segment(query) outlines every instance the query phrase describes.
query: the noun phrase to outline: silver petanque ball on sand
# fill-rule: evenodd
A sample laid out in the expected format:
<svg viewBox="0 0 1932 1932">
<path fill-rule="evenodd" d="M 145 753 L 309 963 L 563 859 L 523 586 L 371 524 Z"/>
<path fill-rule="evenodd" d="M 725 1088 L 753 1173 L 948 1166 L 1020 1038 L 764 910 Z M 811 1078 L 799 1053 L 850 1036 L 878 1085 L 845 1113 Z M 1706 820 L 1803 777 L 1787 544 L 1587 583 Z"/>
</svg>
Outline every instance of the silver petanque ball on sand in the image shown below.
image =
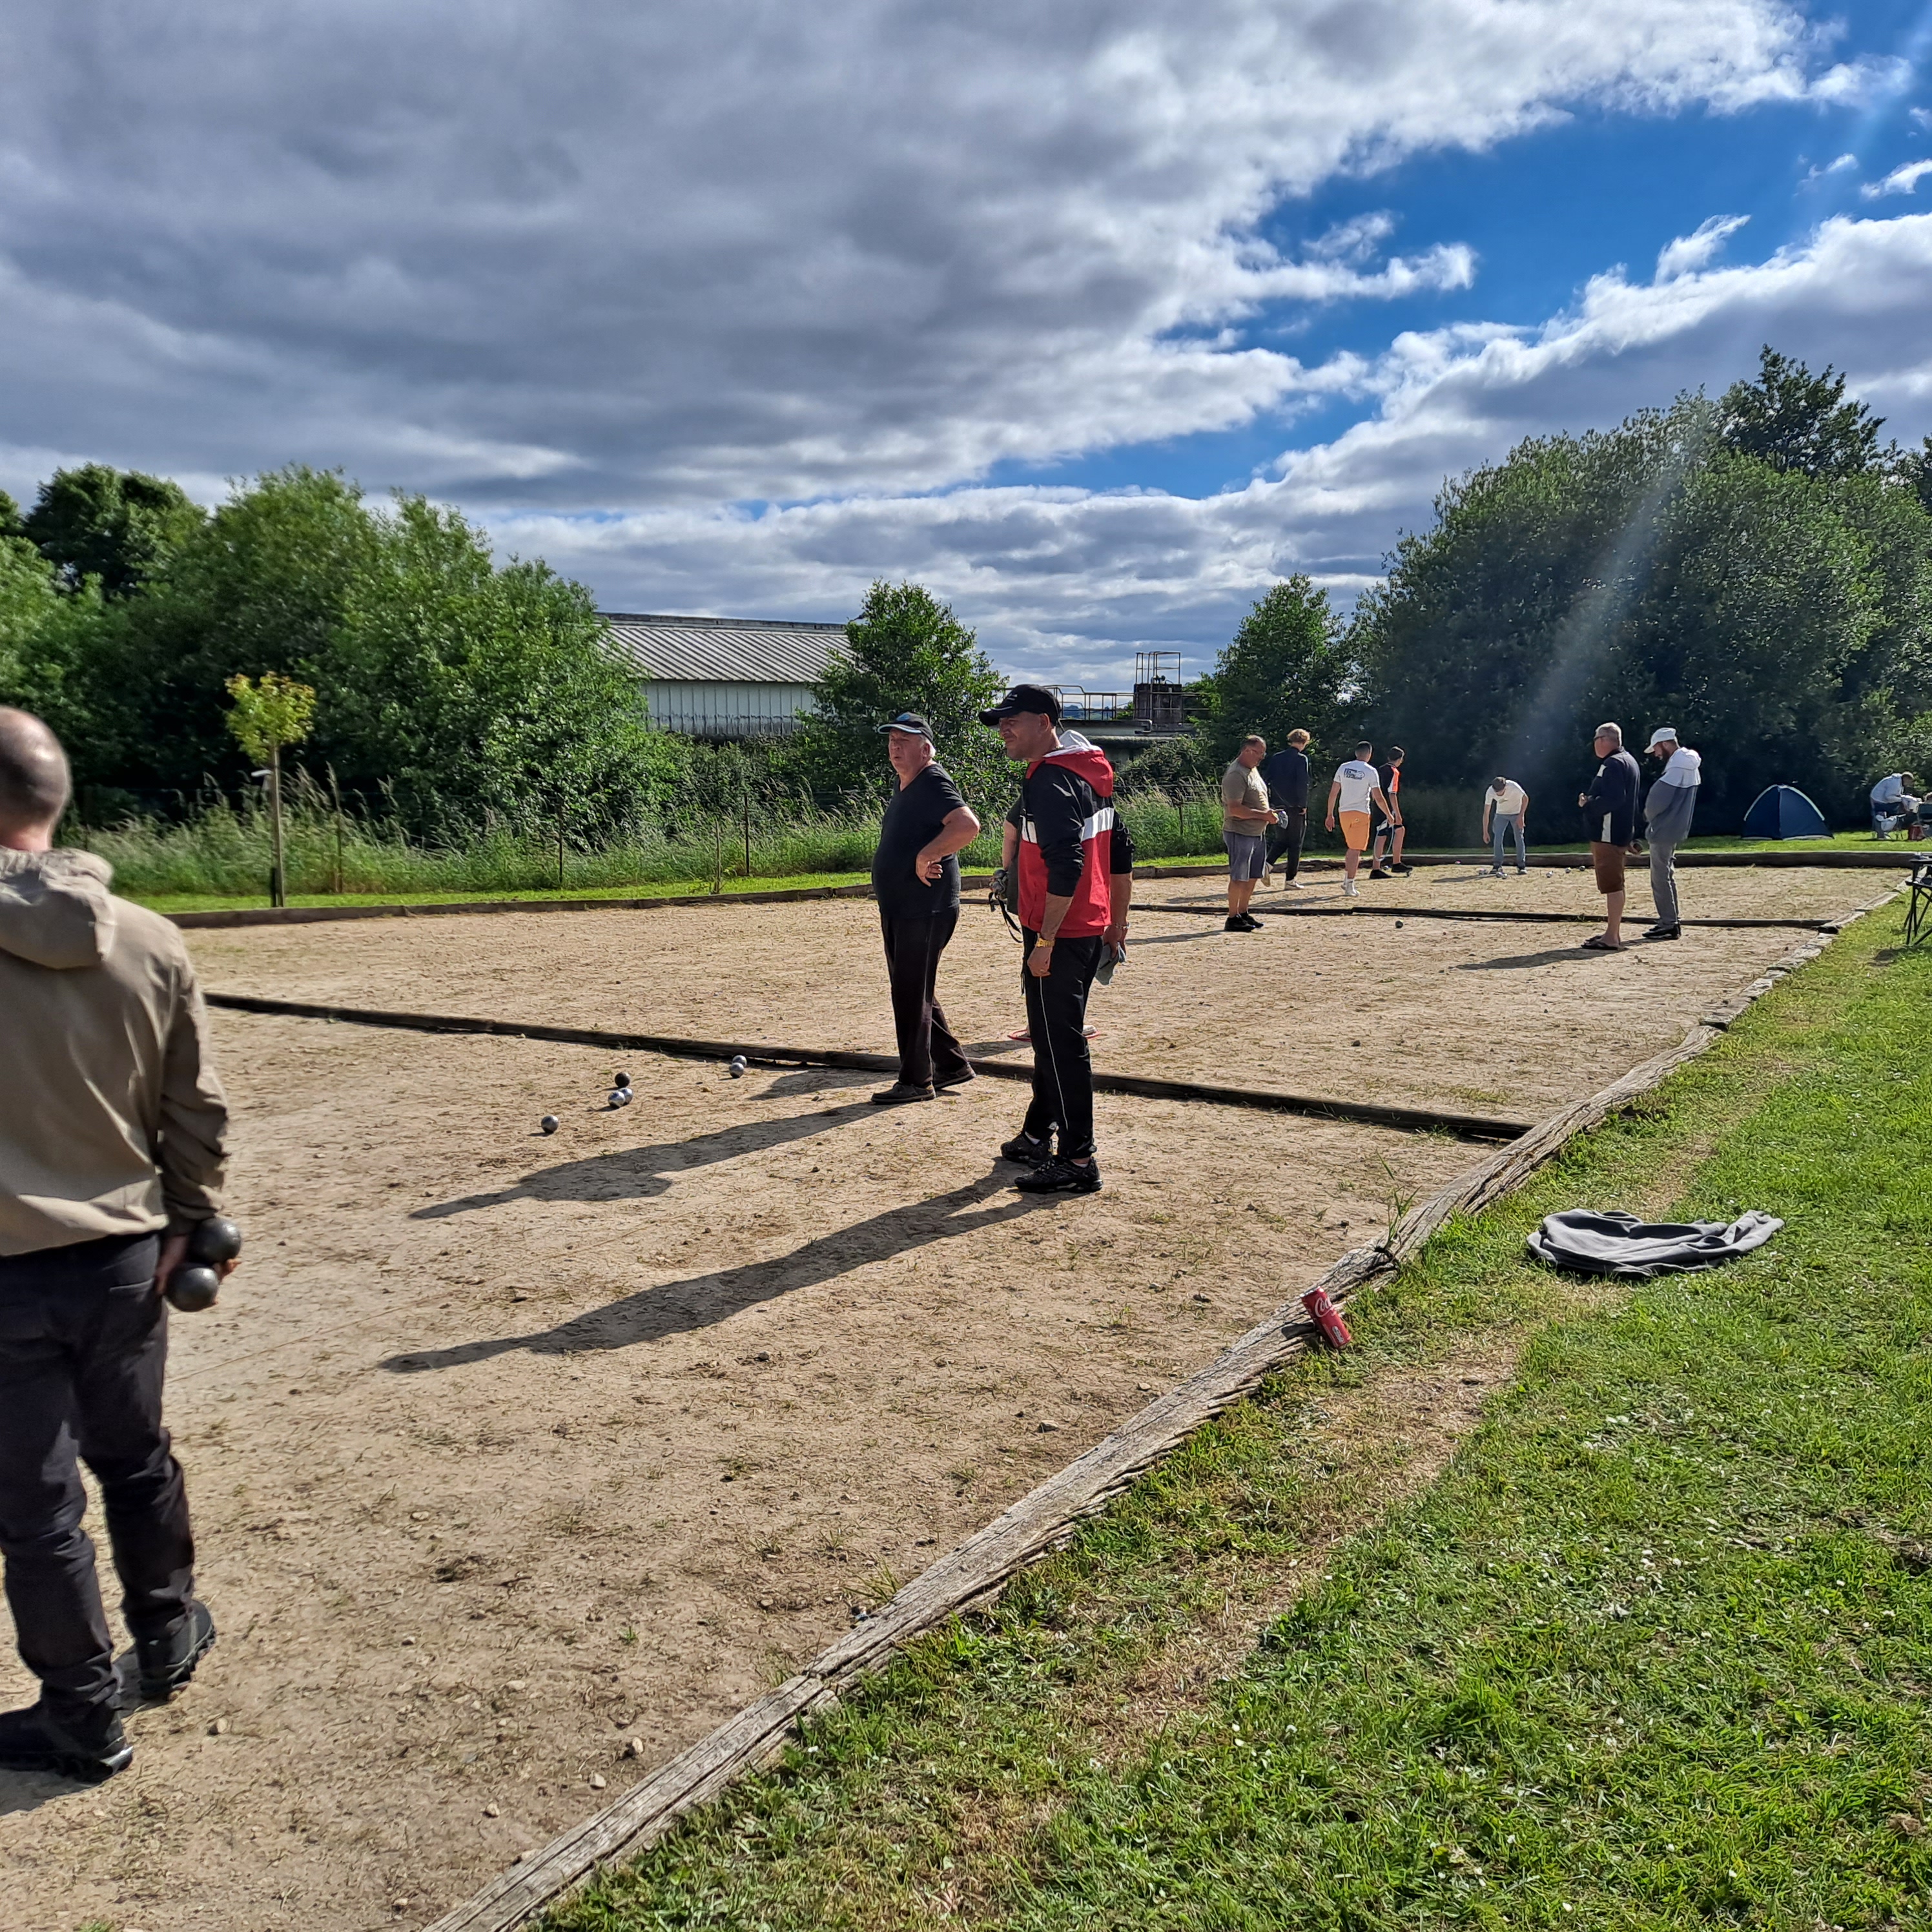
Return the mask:
<svg viewBox="0 0 1932 1932">
<path fill-rule="evenodd" d="M 554 1134 L 558 1130 L 560 1124 L 558 1116 L 548 1114 L 541 1118 L 539 1126 L 541 1132 L 546 1136 Z"/>
<path fill-rule="evenodd" d="M 728 1064 L 728 1071 L 730 1077 L 734 1079 L 742 1078 L 748 1069 L 748 1063 L 745 1055 L 739 1054 L 733 1057 Z"/>
</svg>

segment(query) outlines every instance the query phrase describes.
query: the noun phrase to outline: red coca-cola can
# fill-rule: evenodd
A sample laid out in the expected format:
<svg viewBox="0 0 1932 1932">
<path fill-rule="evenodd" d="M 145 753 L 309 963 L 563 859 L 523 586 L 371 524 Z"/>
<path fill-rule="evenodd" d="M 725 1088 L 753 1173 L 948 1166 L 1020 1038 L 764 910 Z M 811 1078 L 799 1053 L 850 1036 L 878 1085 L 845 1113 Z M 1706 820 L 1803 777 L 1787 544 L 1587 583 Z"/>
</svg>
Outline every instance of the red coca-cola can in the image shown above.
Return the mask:
<svg viewBox="0 0 1932 1932">
<path fill-rule="evenodd" d="M 1302 1304 L 1311 1319 L 1317 1324 L 1325 1340 L 1337 1350 L 1350 1346 L 1352 1338 L 1346 1322 L 1324 1290 L 1318 1287 L 1306 1292 L 1301 1298 Z"/>
</svg>

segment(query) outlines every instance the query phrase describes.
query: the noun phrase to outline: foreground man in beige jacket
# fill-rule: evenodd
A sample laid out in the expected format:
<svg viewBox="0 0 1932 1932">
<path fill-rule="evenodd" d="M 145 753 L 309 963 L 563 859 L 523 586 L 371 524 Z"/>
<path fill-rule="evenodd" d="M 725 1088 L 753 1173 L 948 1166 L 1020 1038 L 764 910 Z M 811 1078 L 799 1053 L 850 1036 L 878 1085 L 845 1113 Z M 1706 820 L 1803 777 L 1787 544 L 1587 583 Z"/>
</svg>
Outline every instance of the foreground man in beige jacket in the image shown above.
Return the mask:
<svg viewBox="0 0 1932 1932">
<path fill-rule="evenodd" d="M 0 1714 L 0 1766 L 100 1781 L 131 1760 L 120 1719 L 112 1650 L 84 1517 L 80 1458 L 98 1478 L 143 1696 L 164 1700 L 189 1678 L 215 1636 L 212 1618 L 192 1594 L 194 1552 L 182 1474 L 161 1420 L 169 1274 L 184 1260 L 189 1229 L 218 1211 L 226 1122 L 226 1104 L 208 1058 L 206 1016 L 179 934 L 166 920 L 109 894 L 110 867 L 90 854 L 50 849 L 70 792 L 67 760 L 53 733 L 27 713 L 0 707 L 0 1551 L 20 1655 L 44 1687 L 32 1708 Z"/>
</svg>

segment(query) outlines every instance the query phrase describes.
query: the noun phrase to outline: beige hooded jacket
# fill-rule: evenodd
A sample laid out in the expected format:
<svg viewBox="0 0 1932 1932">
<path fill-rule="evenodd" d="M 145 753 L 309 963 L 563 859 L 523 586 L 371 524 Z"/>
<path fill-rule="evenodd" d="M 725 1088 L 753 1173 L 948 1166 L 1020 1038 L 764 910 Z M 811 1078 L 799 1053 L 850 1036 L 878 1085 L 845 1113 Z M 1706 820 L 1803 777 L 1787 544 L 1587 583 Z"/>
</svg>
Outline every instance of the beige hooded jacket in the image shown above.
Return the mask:
<svg viewBox="0 0 1932 1932">
<path fill-rule="evenodd" d="M 82 851 L 30 853 L 0 849 L 0 1255 L 16 1255 L 98 1238 L 183 1228 L 215 1214 L 226 1156 L 226 1104 L 208 1058 L 206 1015 L 180 934 L 169 921 L 110 894 L 110 868 Z"/>
</svg>

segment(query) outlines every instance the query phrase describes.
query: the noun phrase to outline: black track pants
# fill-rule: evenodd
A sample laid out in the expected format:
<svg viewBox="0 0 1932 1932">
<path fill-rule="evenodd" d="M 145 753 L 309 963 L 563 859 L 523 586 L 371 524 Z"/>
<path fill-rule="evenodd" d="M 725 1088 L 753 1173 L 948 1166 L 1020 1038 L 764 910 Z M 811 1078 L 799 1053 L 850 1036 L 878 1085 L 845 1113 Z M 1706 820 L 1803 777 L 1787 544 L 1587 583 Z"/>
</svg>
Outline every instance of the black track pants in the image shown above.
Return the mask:
<svg viewBox="0 0 1932 1932">
<path fill-rule="evenodd" d="M 1086 1158 L 1094 1153 L 1093 1094 L 1090 1061 L 1084 1028 L 1088 997 L 1101 958 L 1104 940 L 1098 937 L 1058 940 L 1053 949 L 1050 972 L 1044 980 L 1036 976 L 1023 964 L 1022 975 L 1033 1054 L 1032 1098 L 1023 1126 L 1031 1138 L 1041 1139 L 1058 1126 L 1060 1158 Z M 1038 935 L 1029 929 L 1025 934 L 1025 956 L 1030 958 Z"/>
<path fill-rule="evenodd" d="M 957 926 L 958 911 L 956 908 L 921 916 L 902 919 L 880 915 L 900 1060 L 899 1081 L 921 1087 L 970 1071 L 964 1052 L 951 1031 L 935 995 L 936 976 L 941 956 Z"/>
<path fill-rule="evenodd" d="M 1297 878 L 1307 824 L 1307 812 L 1304 808 L 1287 810 L 1287 824 L 1274 824 L 1268 832 L 1267 860 L 1270 864 L 1280 864 L 1283 878 L 1291 880 Z"/>
<path fill-rule="evenodd" d="M 50 1706 L 74 1712 L 115 1696 L 111 1642 L 96 1575 L 93 1545 L 81 1526 L 86 1502 L 76 1461 L 83 1459 L 102 1486 L 107 1532 L 123 1590 L 122 1615 L 135 1637 L 161 1636 L 182 1617 L 190 1596 L 194 1552 L 182 1474 L 160 1420 L 167 1334 L 166 1303 L 154 1292 L 158 1239 L 115 1238 L 0 1258 L 0 1553 L 4 1556 L 5 1588 L 22 1661 L 42 1681 Z"/>
</svg>

